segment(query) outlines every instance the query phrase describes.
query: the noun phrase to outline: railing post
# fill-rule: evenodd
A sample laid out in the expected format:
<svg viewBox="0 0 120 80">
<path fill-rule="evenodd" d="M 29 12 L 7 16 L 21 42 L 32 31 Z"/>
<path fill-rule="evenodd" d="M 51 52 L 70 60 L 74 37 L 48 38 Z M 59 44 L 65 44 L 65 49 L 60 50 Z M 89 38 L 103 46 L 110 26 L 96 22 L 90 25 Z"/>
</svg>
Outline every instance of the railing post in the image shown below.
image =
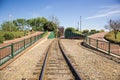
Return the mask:
<svg viewBox="0 0 120 80">
<path fill-rule="evenodd" d="M 89 40 L 89 46 L 90 44 L 90 38 L 88 38 Z"/>
<path fill-rule="evenodd" d="M 38 39 L 36 34 L 36 36 L 36 42 Z"/>
<path fill-rule="evenodd" d="M 96 47 L 98 50 L 98 40 L 96 40 Z"/>
<path fill-rule="evenodd" d="M 13 59 L 14 55 L 13 52 L 14 54 L 14 50 L 13 45 L 15 44 L 11 43 L 11 55 Z"/>
<path fill-rule="evenodd" d="M 25 38 L 24 40 L 24 50 L 25 48 Z"/>
<path fill-rule="evenodd" d="M 85 39 L 85 43 L 87 43 L 87 39 L 88 37 L 86 35 Z"/>
<path fill-rule="evenodd" d="M 108 42 L 108 54 L 110 54 L 110 42 Z"/>
<path fill-rule="evenodd" d="M 30 46 L 32 43 L 32 37 L 30 37 Z"/>
</svg>

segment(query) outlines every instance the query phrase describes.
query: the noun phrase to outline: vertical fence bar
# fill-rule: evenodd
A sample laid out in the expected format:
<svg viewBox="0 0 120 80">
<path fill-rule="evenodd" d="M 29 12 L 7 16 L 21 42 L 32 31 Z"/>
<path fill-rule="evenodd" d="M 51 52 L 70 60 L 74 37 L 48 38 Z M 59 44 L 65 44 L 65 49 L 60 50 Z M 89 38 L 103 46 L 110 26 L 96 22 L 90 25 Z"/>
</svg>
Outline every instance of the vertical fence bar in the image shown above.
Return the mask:
<svg viewBox="0 0 120 80">
<path fill-rule="evenodd" d="M 30 46 L 32 43 L 32 37 L 30 37 Z"/>
<path fill-rule="evenodd" d="M 36 36 L 36 42 L 37 40 L 37 34 Z"/>
<path fill-rule="evenodd" d="M 88 45 L 88 37 L 86 35 L 86 42 Z"/>
<path fill-rule="evenodd" d="M 0 57 L 1 58 L 2 58 L 1 49 L 0 47 Z M 0 58 L 0 65 L 1 66 L 2 65 L 2 61 Z"/>
<path fill-rule="evenodd" d="M 110 42 L 108 42 L 108 54 L 110 54 Z"/>
<path fill-rule="evenodd" d="M 88 38 L 89 40 L 89 46 L 90 44 L 90 38 Z"/>
<path fill-rule="evenodd" d="M 96 40 L 96 47 L 98 50 L 98 40 Z"/>
<path fill-rule="evenodd" d="M 24 50 L 26 45 L 25 42 L 25 38 L 24 40 Z"/>
<path fill-rule="evenodd" d="M 14 47 L 13 49 L 14 44 L 12 42 L 11 45 L 11 55 L 13 59 L 14 55 L 13 52 L 14 54 Z"/>
<path fill-rule="evenodd" d="M 87 37 L 85 37 L 84 42 L 85 44 L 87 41 L 86 42 L 87 38 Z"/>
</svg>

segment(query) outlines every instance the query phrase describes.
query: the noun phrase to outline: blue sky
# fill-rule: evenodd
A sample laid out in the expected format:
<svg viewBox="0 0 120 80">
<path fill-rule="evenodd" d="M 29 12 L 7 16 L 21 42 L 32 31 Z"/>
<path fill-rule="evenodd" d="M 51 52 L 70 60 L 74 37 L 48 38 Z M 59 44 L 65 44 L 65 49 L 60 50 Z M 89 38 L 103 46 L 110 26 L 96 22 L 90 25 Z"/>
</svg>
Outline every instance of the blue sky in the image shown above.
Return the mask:
<svg viewBox="0 0 120 80">
<path fill-rule="evenodd" d="M 18 18 L 24 18 L 26 19 L 38 17 L 46 17 L 48 20 L 50 16 L 57 16 L 60 21 L 60 25 L 62 26 L 69 27 L 73 27 L 77 28 L 78 27 L 78 23 L 80 19 L 80 16 L 82 16 L 82 30 L 85 29 L 95 29 L 99 30 L 100 29 L 104 29 L 104 26 L 108 24 L 109 19 L 120 19 L 120 0 L 0 0 L 0 24 L 5 21 L 10 20 L 12 20 Z"/>
</svg>

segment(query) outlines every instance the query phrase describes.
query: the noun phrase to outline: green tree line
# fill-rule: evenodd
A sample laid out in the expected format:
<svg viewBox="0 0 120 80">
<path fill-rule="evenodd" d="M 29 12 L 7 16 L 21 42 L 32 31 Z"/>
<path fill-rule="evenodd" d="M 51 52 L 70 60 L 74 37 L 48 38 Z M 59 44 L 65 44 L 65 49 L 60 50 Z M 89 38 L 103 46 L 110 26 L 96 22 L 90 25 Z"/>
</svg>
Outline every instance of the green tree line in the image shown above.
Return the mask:
<svg viewBox="0 0 120 80">
<path fill-rule="evenodd" d="M 59 25 L 59 21 L 57 17 L 52 16 L 50 20 L 49 20 L 44 17 L 40 17 L 28 19 L 21 18 L 10 21 L 6 21 L 1 24 L 1 28 L 0 32 L 2 33 L 0 36 L 0 43 L 2 43 L 4 39 L 5 40 L 12 39 L 16 37 L 15 33 L 19 33 L 17 32 L 21 33 L 20 32 L 24 33 L 24 35 L 25 37 L 25 33 L 29 31 L 29 30 L 38 31 L 54 31 L 56 37 L 57 35 L 57 29 Z M 21 37 L 21 35 L 16 36 L 19 37 Z"/>
<path fill-rule="evenodd" d="M 27 19 L 28 20 L 21 18 L 22 19 L 18 19 L 11 21 L 6 21 L 1 24 L 1 29 L 4 31 L 12 31 L 10 32 L 15 31 L 22 30 L 26 29 L 26 25 L 29 29 L 31 29 L 35 31 L 44 31 L 48 30 L 49 31 L 53 31 L 58 27 L 58 23 L 57 23 L 53 20 L 48 20 L 44 17 L 39 17 L 35 18 Z M 58 19 L 56 17 L 53 18 Z"/>
</svg>

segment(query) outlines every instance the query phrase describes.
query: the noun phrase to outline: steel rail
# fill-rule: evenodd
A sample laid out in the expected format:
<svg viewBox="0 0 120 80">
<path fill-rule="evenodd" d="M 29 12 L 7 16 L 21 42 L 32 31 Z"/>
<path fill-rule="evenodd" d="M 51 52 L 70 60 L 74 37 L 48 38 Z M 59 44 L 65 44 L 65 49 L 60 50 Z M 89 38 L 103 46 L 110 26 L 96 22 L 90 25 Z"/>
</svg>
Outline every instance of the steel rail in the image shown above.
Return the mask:
<svg viewBox="0 0 120 80">
<path fill-rule="evenodd" d="M 61 41 L 58 41 L 58 45 L 60 49 L 60 51 L 61 51 L 64 58 L 71 72 L 75 79 L 76 80 L 82 80 L 75 69 L 72 65 L 68 58 L 65 54 L 63 50 L 62 49 L 60 42 Z M 43 80 L 44 78 L 44 77 L 46 66 L 48 55 L 48 53 L 52 44 L 52 42 L 46 52 L 45 58 L 43 62 L 42 68 L 40 73 L 39 80 Z"/>
<path fill-rule="evenodd" d="M 72 73 L 75 78 L 75 80 L 82 80 L 77 72 L 73 66 L 68 58 L 65 54 L 60 43 L 60 40 L 59 43 L 58 41 L 59 47 L 66 61 L 66 62 L 68 65 Z"/>
<path fill-rule="evenodd" d="M 53 44 L 51 43 L 48 48 L 46 53 L 44 61 L 42 67 L 39 78 L 39 80 L 43 80 L 45 71 L 47 61 L 48 53 L 49 49 L 50 51 L 50 46 Z"/>
</svg>

